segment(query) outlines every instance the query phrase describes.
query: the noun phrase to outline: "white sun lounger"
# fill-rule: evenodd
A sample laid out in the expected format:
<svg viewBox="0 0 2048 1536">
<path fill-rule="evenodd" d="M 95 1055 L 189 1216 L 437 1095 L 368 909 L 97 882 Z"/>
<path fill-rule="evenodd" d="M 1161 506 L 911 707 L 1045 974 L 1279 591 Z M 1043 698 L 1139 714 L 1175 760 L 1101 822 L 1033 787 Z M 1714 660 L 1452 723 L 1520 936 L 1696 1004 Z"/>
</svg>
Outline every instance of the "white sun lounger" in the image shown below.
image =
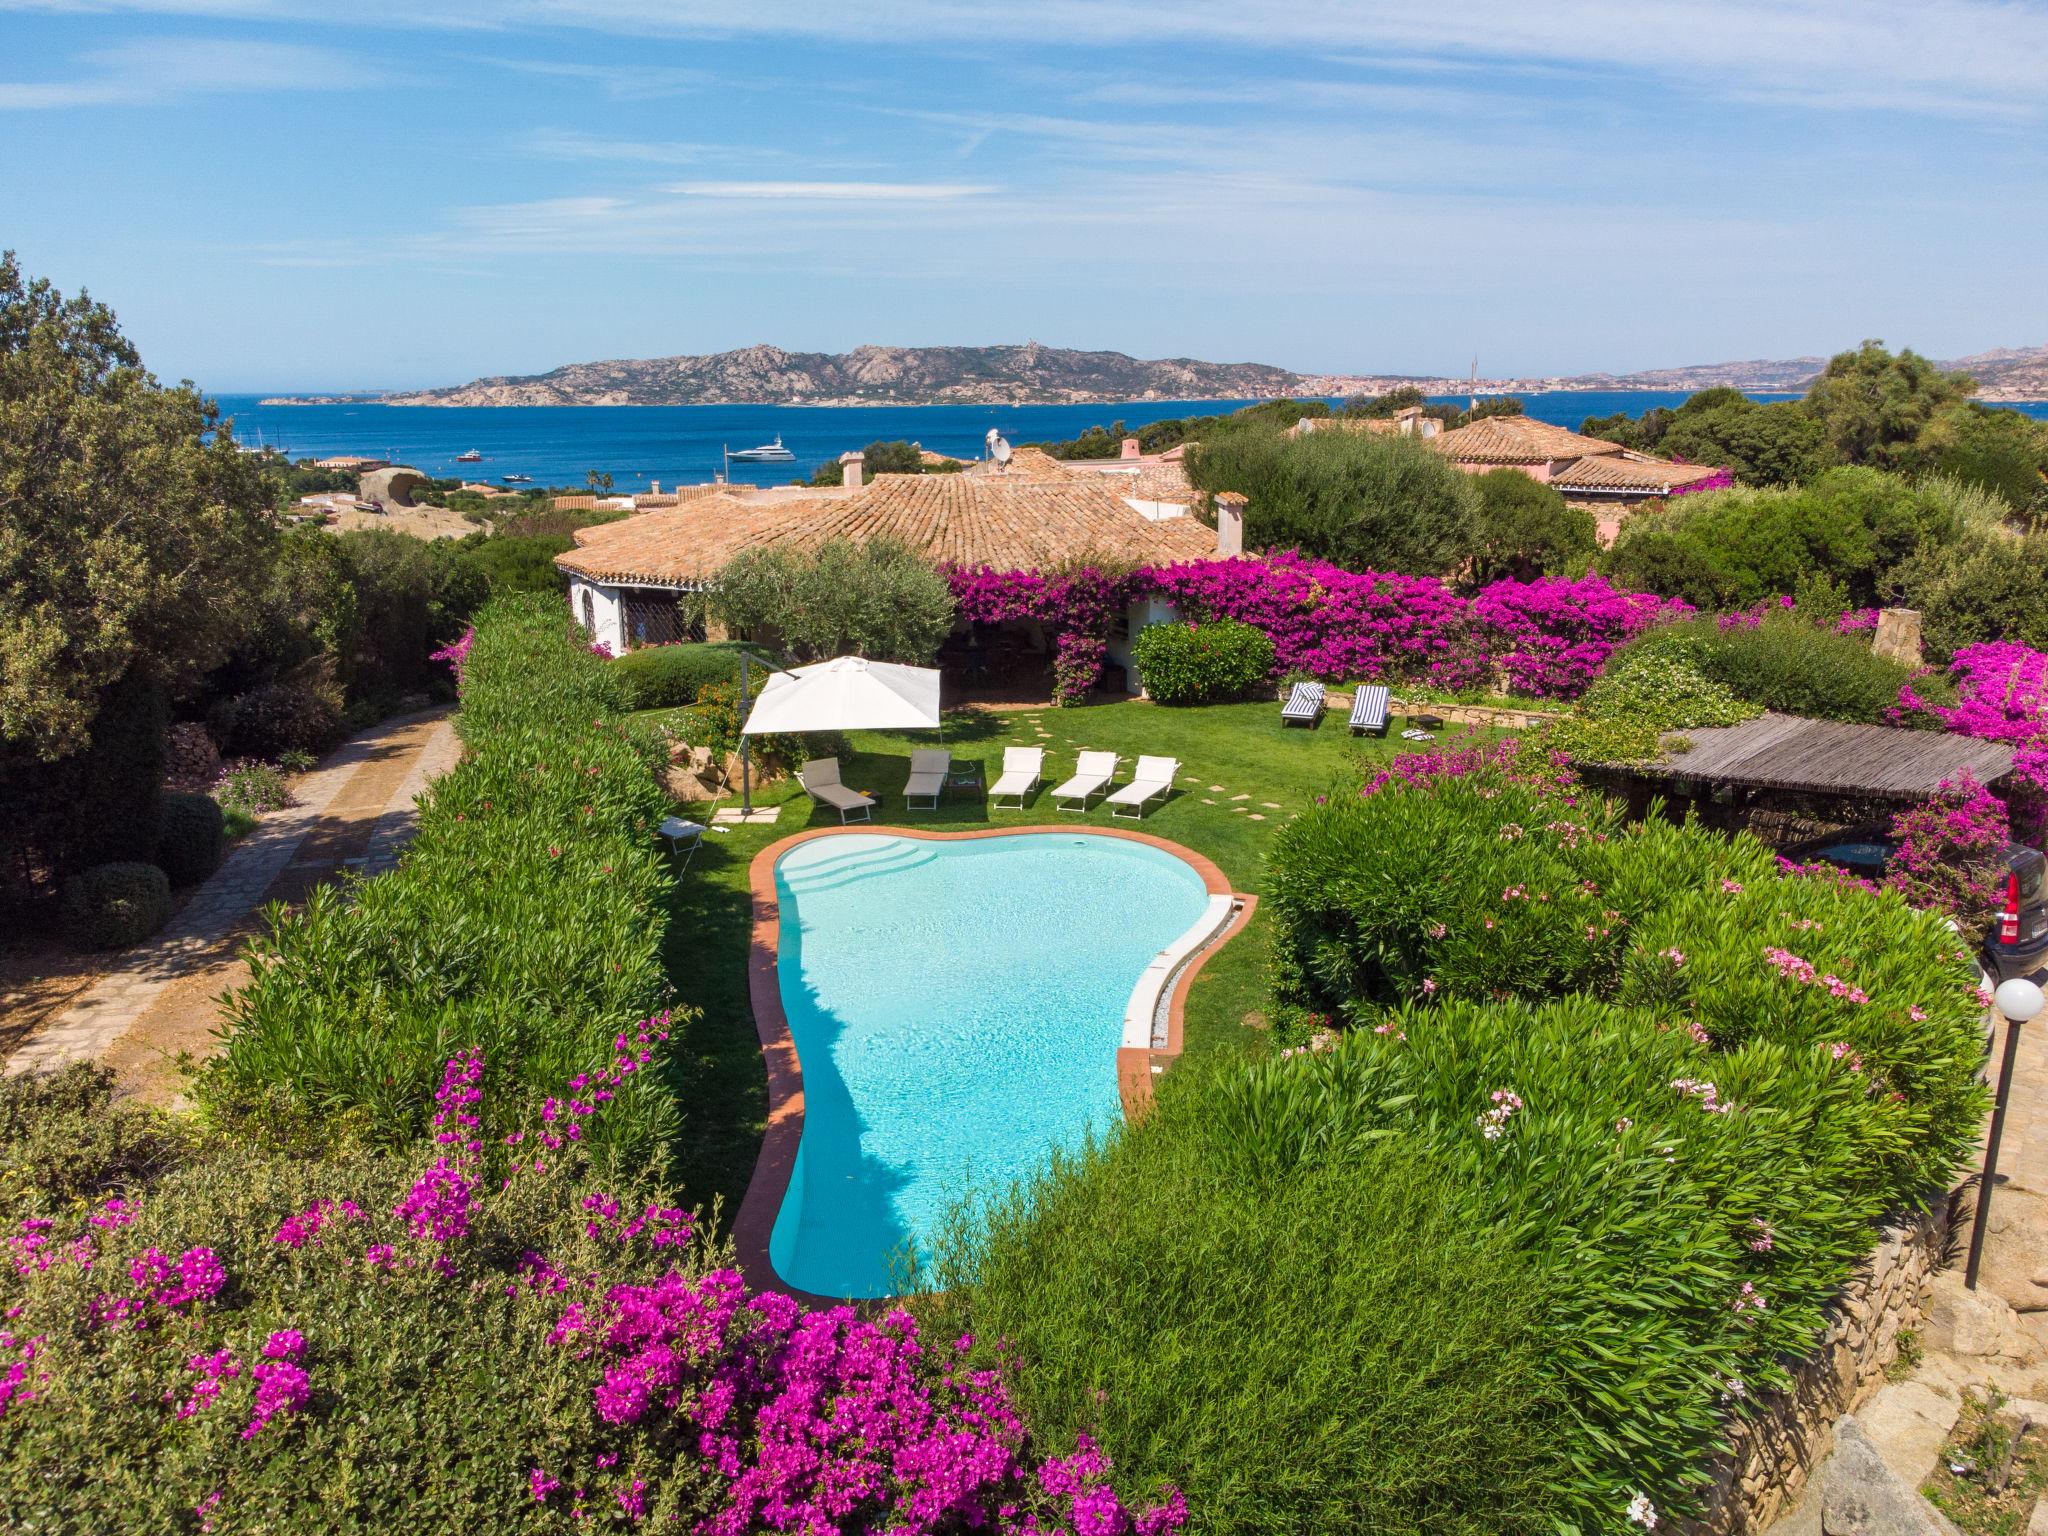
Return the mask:
<svg viewBox="0 0 2048 1536">
<path fill-rule="evenodd" d="M 1301 682 L 1293 686 L 1281 712 L 1283 726 L 1297 724 L 1313 728 L 1319 720 L 1324 706 L 1326 688 L 1322 682 Z"/>
<path fill-rule="evenodd" d="M 1140 756 L 1134 771 L 1133 781 L 1112 793 L 1107 800 L 1112 816 L 1124 816 L 1127 807 L 1130 819 L 1142 819 L 1146 805 L 1152 798 L 1164 796 L 1169 790 L 1180 767 L 1178 760 L 1157 756 Z"/>
<path fill-rule="evenodd" d="M 909 777 L 904 791 L 906 808 L 936 809 L 950 770 L 951 761 L 950 752 L 945 749 L 920 749 L 912 752 Z M 918 806 L 920 800 L 926 803 Z"/>
<path fill-rule="evenodd" d="M 1118 759 L 1117 754 L 1104 751 L 1083 751 L 1078 754 L 1075 774 L 1052 791 L 1052 798 L 1056 809 L 1087 811 L 1089 798 L 1107 788 L 1114 776 Z M 1079 801 L 1078 805 L 1063 805 L 1062 801 Z"/>
<path fill-rule="evenodd" d="M 989 788 L 989 806 L 994 809 L 1005 796 L 1015 801 L 1014 809 L 1025 809 L 1025 798 L 1042 780 L 1044 749 L 1037 747 L 1010 747 L 1005 749 L 1001 774 Z"/>
<path fill-rule="evenodd" d="M 875 802 L 872 796 L 848 788 L 841 783 L 838 759 L 833 758 L 807 761 L 798 774 L 799 781 L 813 802 L 839 811 L 843 824 L 851 819 L 851 813 L 858 809 L 863 820 L 871 819 L 870 812 Z"/>
</svg>

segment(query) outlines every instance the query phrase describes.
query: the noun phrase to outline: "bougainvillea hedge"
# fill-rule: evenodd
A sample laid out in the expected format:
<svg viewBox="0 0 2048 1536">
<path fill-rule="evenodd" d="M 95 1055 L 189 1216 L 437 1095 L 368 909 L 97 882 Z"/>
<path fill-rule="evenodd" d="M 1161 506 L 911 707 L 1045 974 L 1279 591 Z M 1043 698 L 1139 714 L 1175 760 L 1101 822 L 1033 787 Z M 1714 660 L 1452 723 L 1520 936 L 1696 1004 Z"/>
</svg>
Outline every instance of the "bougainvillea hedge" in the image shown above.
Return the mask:
<svg viewBox="0 0 2048 1536">
<path fill-rule="evenodd" d="M 750 1295 L 696 1214 L 672 1206 L 662 1189 L 587 1155 L 620 1087 L 659 1061 L 665 1030 L 652 1019 L 618 1036 L 607 1065 L 579 1075 L 501 1136 L 482 1129 L 513 1118 L 488 1092 L 484 1058 L 463 1052 L 443 1067 L 429 1139 L 395 1152 L 278 1157 L 165 1129 L 151 1113 L 111 1105 L 111 1076 L 88 1068 L 0 1085 L 0 1177 L 9 1198 L 0 1281 L 0 1500 L 10 1529 L 56 1533 L 400 1530 L 425 1535 L 639 1529 L 734 1536 L 763 1531 L 1165 1536 L 1185 1518 L 1173 1491 L 1126 1506 L 1109 1487 L 1102 1453 L 1078 1438 L 1055 1457 L 1034 1452 L 1012 1405 L 1007 1370 L 961 1364 L 973 1340 L 925 1337 L 906 1314 L 804 1309 L 783 1295 Z"/>
<path fill-rule="evenodd" d="M 669 874 L 655 829 L 668 804 L 654 772 L 663 755 L 648 731 L 624 723 L 619 681 L 572 633 L 566 613 L 549 595 L 501 599 L 485 611 L 460 658 L 464 759 L 426 792 L 415 836 L 396 870 L 348 887 L 321 887 L 295 915 L 273 909 L 267 933 L 254 942 L 251 981 L 228 1002 L 224 1047 L 201 1079 L 202 1095 L 220 1109 L 263 1097 L 320 1120 L 344 1116 L 359 1133 L 394 1143 L 416 1134 L 431 1101 L 440 1060 L 459 1045 L 482 1047 L 496 1072 L 542 1095 L 598 1053 L 620 1028 L 661 1006 L 667 987 L 659 955 Z M 672 1094 L 635 1085 L 602 1133 L 643 1154 L 662 1146 L 677 1122 Z M 508 1086 L 493 1102 L 515 1103 Z"/>
<path fill-rule="evenodd" d="M 1086 568 L 1054 573 L 954 569 L 948 577 L 963 618 L 979 623 L 1032 621 L 1043 626 L 1061 656 L 1076 637 L 1104 637 L 1134 599 L 1163 596 L 1196 621 L 1231 619 L 1260 629 L 1273 641 L 1275 674 L 1300 671 L 1334 681 L 1409 680 L 1458 691 L 1504 684 L 1522 693 L 1547 697 L 1574 698 L 1592 682 L 1612 649 L 1662 619 L 1691 612 L 1683 604 L 1616 590 L 1598 576 L 1494 582 L 1467 598 L 1439 578 L 1345 569 L 1283 550 L 1260 560 L 1206 560 L 1122 573 Z"/>
</svg>

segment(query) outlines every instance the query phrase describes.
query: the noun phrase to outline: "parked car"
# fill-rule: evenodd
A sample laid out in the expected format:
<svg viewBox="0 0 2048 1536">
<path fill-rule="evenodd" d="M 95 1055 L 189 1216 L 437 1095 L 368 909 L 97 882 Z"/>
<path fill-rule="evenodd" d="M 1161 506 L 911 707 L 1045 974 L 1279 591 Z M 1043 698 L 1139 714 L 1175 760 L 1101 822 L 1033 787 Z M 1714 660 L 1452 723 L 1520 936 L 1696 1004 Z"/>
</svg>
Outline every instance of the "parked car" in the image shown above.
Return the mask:
<svg viewBox="0 0 2048 1536">
<path fill-rule="evenodd" d="M 2008 844 L 2005 851 L 2007 874 L 1997 914 L 1983 945 L 1985 968 L 1998 980 L 2029 975 L 2048 965 L 2048 856 L 2025 844 Z M 1852 835 L 1807 845 L 1786 854 L 1797 862 L 1823 861 L 1870 880 L 1882 880 L 1897 846 L 1895 840 L 1883 835 Z"/>
</svg>

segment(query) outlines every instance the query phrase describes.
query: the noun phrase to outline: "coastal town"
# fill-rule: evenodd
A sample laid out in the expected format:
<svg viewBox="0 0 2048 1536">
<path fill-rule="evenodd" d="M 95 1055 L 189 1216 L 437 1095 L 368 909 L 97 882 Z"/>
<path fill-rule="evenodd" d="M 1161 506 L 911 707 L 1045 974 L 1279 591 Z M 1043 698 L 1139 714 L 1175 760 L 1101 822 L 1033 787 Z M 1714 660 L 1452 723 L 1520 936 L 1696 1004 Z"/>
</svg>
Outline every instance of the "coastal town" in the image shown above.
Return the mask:
<svg viewBox="0 0 2048 1536">
<path fill-rule="evenodd" d="M 2028 195 L 2048 36 L 2028 3 L 1389 7 L 876 5 L 335 8 L 191 0 L 0 8 L 0 204 L 22 213 L 0 250 L 0 1496 L 7 1533 L 839 1536 L 2048 1536 L 2048 345 L 2034 261 L 2048 217 Z"/>
</svg>

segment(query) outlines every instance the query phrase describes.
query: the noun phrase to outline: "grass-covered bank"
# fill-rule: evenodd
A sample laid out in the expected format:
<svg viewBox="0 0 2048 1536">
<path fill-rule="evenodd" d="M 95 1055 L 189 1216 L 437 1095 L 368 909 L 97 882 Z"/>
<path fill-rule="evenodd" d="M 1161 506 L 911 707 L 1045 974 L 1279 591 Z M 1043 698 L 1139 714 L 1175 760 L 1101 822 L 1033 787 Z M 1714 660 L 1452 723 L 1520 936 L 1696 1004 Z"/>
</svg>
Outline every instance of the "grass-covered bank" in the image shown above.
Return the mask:
<svg viewBox="0 0 2048 1536">
<path fill-rule="evenodd" d="M 1328 1526 L 1341 1471 L 1288 1482 L 1383 1398 L 1356 1389 L 1410 1356 L 1415 1332 L 1435 1346 L 1367 1455 L 1376 1472 L 1341 1525 L 1374 1530 L 1517 1528 L 1490 1505 L 1469 1457 L 1503 1456 L 1483 1439 L 1446 1440 L 1443 1425 L 1474 1431 L 1463 1350 L 1505 1314 L 1483 1284 L 1435 1303 L 1437 1277 L 1486 1252 L 1519 1305 L 1494 1341 L 1508 1386 L 1534 1361 L 1517 1426 L 1558 1426 L 1565 1470 L 1543 1470 L 1531 1508 L 1584 1532 L 1621 1530 L 1644 1513 L 1696 1517 L 1723 1425 L 1787 1384 L 1786 1366 L 1821 1337 L 1825 1308 L 1876 1238 L 1878 1220 L 1943 1190 L 1966 1157 L 1984 1106 L 1977 974 L 1940 918 L 1832 880 L 1782 876 L 1761 844 L 1658 821 L 1628 827 L 1615 807 L 1554 770 L 1468 753 L 1405 766 L 1374 793 L 1313 805 L 1276 838 L 1268 884 L 1276 1005 L 1319 1029 L 1311 1048 L 1252 1063 L 1186 1064 L 1162 1083 L 1159 1108 L 957 1233 L 935 1315 L 1016 1355 L 1034 1428 L 1051 1436 L 1090 1427 L 1132 1477 L 1170 1477 L 1190 1492 L 1195 1530 L 1225 1532 Z M 1391 1517 L 1371 1502 L 1413 1465 L 1428 1465 L 1414 1503 Z M 1303 1501 L 1291 1526 L 1239 1491 L 1240 1474 Z M 1441 1259 L 1413 1267 L 1376 1234 L 1386 1225 Z M 1295 1436 L 1263 1416 L 1280 1399 Z"/>
<path fill-rule="evenodd" d="M 948 712 L 942 734 L 854 732 L 843 772 L 847 784 L 880 795 L 874 823 L 950 828 L 1061 823 L 1137 826 L 1209 856 L 1239 891 L 1262 892 L 1267 854 L 1281 826 L 1332 789 L 1355 785 L 1402 743 L 1350 736 L 1335 713 L 1313 732 L 1282 727 L 1273 701 L 1174 709 L 1134 700 L 1073 710 Z M 794 782 L 782 781 L 757 791 L 756 804 L 786 806 L 776 825 L 713 832 L 669 897 L 670 925 L 663 957 L 678 1000 L 700 1014 L 680 1040 L 675 1065 L 688 1113 L 678 1141 L 677 1175 L 693 1200 L 723 1195 L 732 1210 L 750 1175 L 765 1114 L 765 1086 L 747 992 L 745 957 L 750 933 L 747 867 L 762 847 L 809 826 L 838 826 L 837 814 L 814 810 Z M 1270 924 L 1262 915 L 1207 961 L 1190 990 L 1185 1043 L 1190 1052 L 1264 1045 Z M 1070 773 L 1079 749 L 1113 750 L 1125 757 L 1124 777 L 1138 754 L 1167 754 L 1183 761 L 1183 781 L 1139 823 L 1112 820 L 1100 803 L 1083 818 L 1054 811 L 1047 791 Z M 981 762 L 990 783 L 1008 746 L 1043 746 L 1047 753 L 1047 782 L 1022 811 L 988 809 L 981 791 L 951 790 L 938 811 L 905 811 L 901 794 L 911 751 L 942 744 L 959 760 Z"/>
</svg>

